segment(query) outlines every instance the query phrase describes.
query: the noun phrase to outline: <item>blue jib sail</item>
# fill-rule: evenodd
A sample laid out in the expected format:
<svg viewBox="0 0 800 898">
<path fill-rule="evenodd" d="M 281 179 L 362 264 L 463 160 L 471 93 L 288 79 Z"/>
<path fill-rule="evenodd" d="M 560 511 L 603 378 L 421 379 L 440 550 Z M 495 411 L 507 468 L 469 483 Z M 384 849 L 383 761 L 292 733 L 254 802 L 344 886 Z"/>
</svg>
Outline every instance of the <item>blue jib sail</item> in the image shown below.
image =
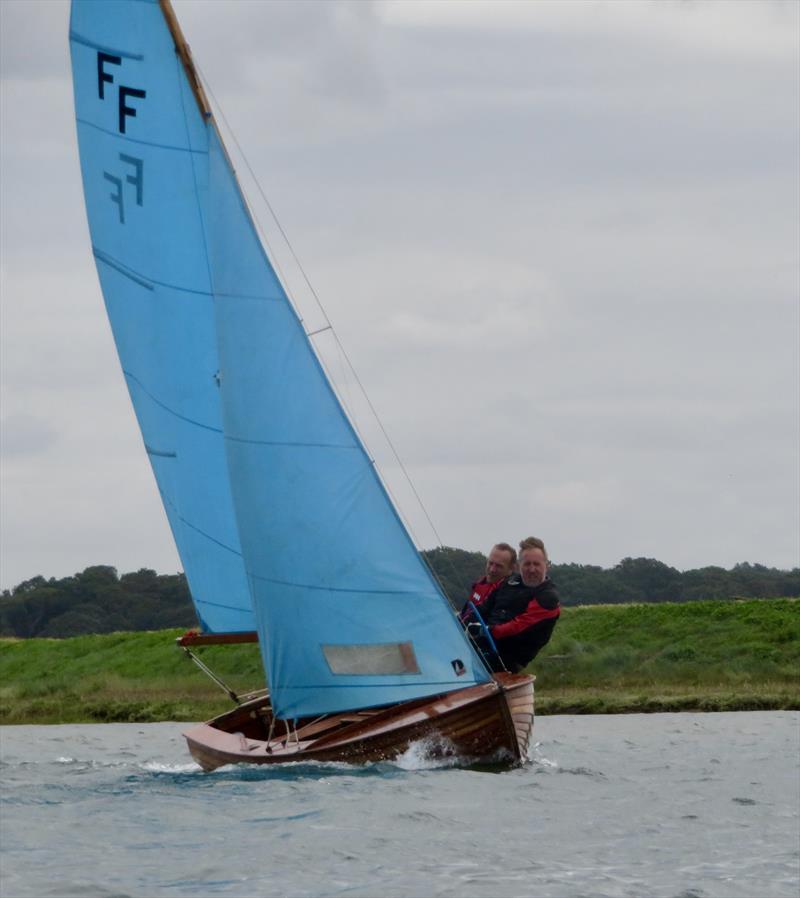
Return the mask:
<svg viewBox="0 0 800 898">
<path fill-rule="evenodd" d="M 73 0 L 72 43 L 83 176 L 95 253 L 115 336 L 143 433 L 195 599 L 208 625 L 223 603 L 240 610 L 242 628 L 251 602 L 276 715 L 290 718 L 392 703 L 464 688 L 489 679 L 390 502 L 370 460 L 343 411 L 261 245 L 213 121 L 196 100 L 160 5 L 139 0 Z"/>
</svg>

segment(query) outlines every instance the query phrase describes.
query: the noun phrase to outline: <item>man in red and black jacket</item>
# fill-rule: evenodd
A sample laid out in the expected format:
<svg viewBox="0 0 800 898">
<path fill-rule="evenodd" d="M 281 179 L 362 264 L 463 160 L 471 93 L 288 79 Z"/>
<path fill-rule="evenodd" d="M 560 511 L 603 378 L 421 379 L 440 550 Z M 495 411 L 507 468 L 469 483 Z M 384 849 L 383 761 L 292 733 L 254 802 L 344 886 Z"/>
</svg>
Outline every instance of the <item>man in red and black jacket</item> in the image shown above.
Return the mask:
<svg viewBox="0 0 800 898">
<path fill-rule="evenodd" d="M 519 574 L 513 574 L 501 585 L 492 591 L 478 608 L 496 644 L 499 658 L 486 654 L 494 670 L 521 671 L 549 641 L 560 614 L 559 594 L 547 575 L 549 563 L 544 545 L 540 539 L 529 537 L 520 543 Z"/>
<path fill-rule="evenodd" d="M 481 579 L 472 584 L 471 596 L 460 613 L 461 621 L 466 624 L 474 614 L 468 603 L 472 602 L 479 610 L 490 595 L 513 573 L 517 560 L 517 553 L 509 543 L 498 543 L 492 547 L 487 558 L 485 574 Z"/>
</svg>

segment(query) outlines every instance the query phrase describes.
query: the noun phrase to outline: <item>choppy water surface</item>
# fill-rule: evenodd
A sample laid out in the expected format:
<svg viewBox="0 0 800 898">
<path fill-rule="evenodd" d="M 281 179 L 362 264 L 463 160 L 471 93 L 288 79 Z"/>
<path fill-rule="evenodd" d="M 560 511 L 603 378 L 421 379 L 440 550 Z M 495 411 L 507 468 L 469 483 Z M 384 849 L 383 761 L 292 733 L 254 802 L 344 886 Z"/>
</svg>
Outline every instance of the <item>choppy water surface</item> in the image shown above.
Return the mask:
<svg viewBox="0 0 800 898">
<path fill-rule="evenodd" d="M 5 898 L 34 896 L 450 896 L 664 896 L 687 898 L 797 896 L 800 892 L 798 845 L 800 838 L 800 713 L 764 713 L 548 717 L 537 719 L 531 760 L 524 768 L 502 773 L 456 769 L 427 762 L 422 751 L 411 751 L 398 763 L 360 768 L 310 764 L 271 768 L 225 768 L 207 775 L 188 760 L 179 724 L 3 727 L 0 894 Z"/>
</svg>

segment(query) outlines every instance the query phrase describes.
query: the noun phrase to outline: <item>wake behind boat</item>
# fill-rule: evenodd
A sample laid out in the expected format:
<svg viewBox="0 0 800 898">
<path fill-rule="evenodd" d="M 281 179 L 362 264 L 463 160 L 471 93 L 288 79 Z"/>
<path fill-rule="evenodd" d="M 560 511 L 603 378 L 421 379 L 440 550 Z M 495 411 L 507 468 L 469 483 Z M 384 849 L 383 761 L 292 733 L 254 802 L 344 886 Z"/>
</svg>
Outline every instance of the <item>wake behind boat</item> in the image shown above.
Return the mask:
<svg viewBox="0 0 800 898">
<path fill-rule="evenodd" d="M 441 752 L 476 759 L 525 759 L 533 720 L 533 679 L 524 675 L 493 675 L 460 626 L 440 588 L 405 529 L 370 458 L 328 380 L 308 334 L 262 246 L 169 0 L 72 0 L 70 38 L 80 161 L 94 257 L 124 375 L 200 622 L 202 642 L 258 640 L 270 692 L 186 733 L 192 755 L 208 770 L 225 763 L 272 763 L 305 759 L 363 761 L 397 757 L 414 741 L 427 738 Z"/>
</svg>

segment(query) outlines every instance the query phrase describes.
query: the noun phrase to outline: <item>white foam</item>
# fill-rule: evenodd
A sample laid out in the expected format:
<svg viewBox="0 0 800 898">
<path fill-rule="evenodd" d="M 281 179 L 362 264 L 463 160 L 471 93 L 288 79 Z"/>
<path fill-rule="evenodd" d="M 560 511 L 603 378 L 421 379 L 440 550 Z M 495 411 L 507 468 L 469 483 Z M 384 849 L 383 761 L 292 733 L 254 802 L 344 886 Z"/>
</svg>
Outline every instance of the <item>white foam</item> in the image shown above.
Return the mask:
<svg viewBox="0 0 800 898">
<path fill-rule="evenodd" d="M 412 771 L 416 770 L 437 769 L 463 765 L 467 759 L 459 757 L 452 743 L 441 736 L 429 736 L 411 743 L 405 751 L 390 763 L 404 770 Z"/>
<path fill-rule="evenodd" d="M 141 768 L 149 772 L 162 773 L 179 773 L 198 772 L 202 770 L 199 765 L 193 762 L 178 764 L 173 764 L 161 763 L 153 761 L 149 761 L 141 764 Z"/>
<path fill-rule="evenodd" d="M 542 755 L 540 751 L 541 742 L 537 742 L 529 747 L 528 756 L 528 761 L 534 764 L 542 767 L 554 769 L 559 768 L 559 763 L 549 759 Z"/>
</svg>

